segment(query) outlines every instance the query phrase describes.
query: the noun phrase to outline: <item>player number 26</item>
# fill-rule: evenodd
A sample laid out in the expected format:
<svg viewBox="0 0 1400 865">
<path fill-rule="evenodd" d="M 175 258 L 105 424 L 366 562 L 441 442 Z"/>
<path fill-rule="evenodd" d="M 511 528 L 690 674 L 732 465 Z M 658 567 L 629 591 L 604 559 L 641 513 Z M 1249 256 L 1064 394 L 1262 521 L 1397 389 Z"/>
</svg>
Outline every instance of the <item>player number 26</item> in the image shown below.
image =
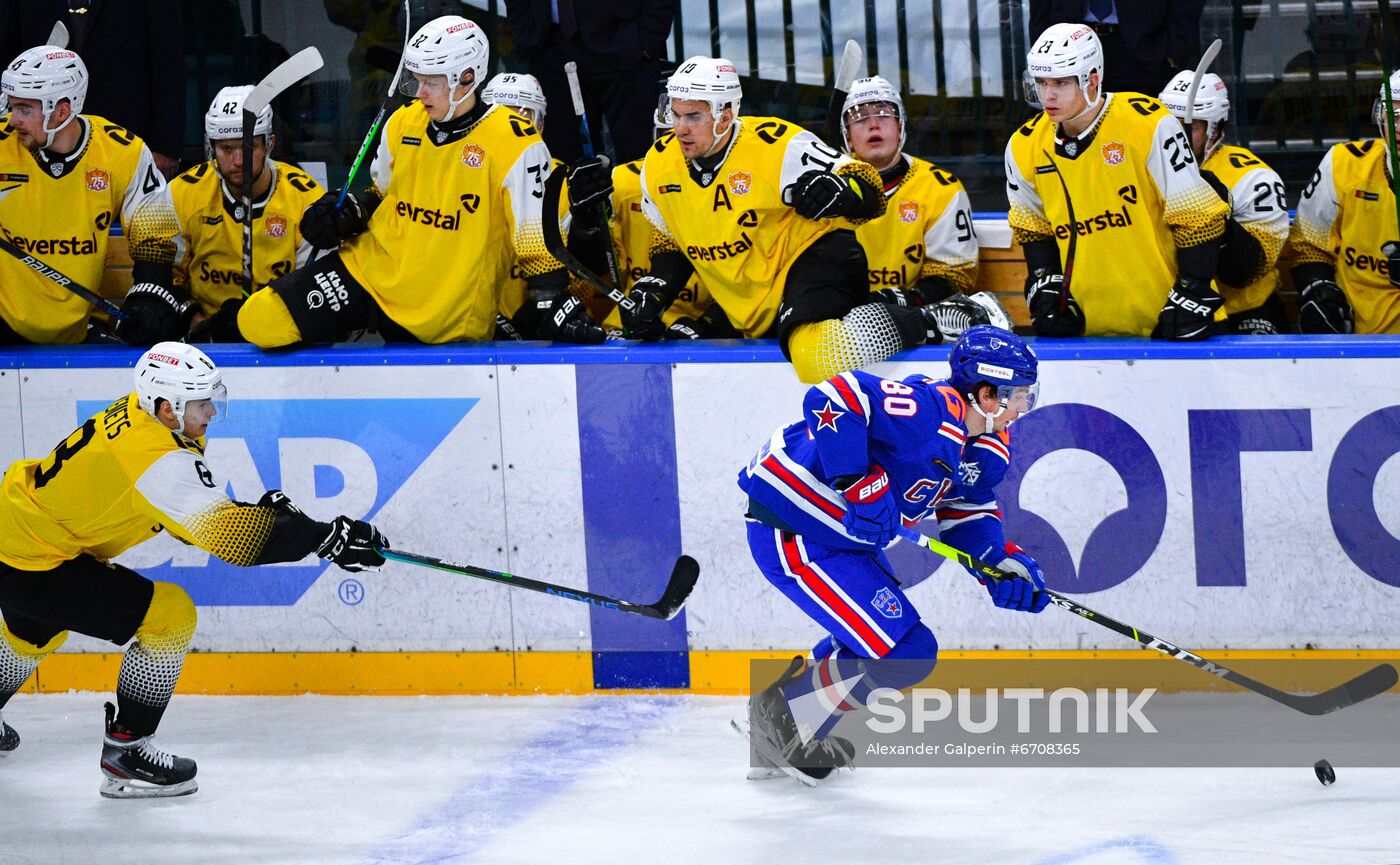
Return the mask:
<svg viewBox="0 0 1400 865">
<path fill-rule="evenodd" d="M 893 416 L 906 417 L 912 417 L 917 413 L 918 407 L 914 399 L 908 396 L 914 392 L 913 388 L 895 381 L 883 379 L 880 386 L 883 392 L 888 395 L 884 398 L 883 406 L 886 413 Z"/>
</svg>

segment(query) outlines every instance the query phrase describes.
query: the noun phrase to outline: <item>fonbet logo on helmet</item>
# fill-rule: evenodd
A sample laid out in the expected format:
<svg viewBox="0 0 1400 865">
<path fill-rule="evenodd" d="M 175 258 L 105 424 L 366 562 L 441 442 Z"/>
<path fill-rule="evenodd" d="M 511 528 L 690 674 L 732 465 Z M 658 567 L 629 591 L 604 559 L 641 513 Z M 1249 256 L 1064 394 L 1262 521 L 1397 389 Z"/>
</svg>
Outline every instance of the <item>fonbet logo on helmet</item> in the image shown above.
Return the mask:
<svg viewBox="0 0 1400 865">
<path fill-rule="evenodd" d="M 7 97 L 40 100 L 43 117 L 43 128 L 46 135 L 44 147 L 51 147 L 55 136 L 81 113 L 85 99 L 89 76 L 85 64 L 76 53 L 56 46 L 42 45 L 25 51 L 12 61 L 0 76 L 0 92 Z M 53 114 L 59 103 L 68 100 L 70 111 L 69 117 L 56 126 L 51 126 Z"/>
</svg>

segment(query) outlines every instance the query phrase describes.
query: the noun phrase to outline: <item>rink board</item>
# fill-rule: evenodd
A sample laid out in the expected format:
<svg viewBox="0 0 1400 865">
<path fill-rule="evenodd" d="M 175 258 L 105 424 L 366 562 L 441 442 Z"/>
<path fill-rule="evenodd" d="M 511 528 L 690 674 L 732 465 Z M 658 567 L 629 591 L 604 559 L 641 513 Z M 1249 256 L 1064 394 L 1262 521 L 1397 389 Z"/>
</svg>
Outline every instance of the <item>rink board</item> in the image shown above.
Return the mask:
<svg viewBox="0 0 1400 865">
<path fill-rule="evenodd" d="M 666 624 L 403 564 L 353 576 L 315 561 L 255 569 L 233 568 L 163 536 L 128 552 L 119 561 L 190 590 L 201 610 L 186 686 L 212 691 L 448 692 L 658 687 L 734 690 L 749 654 L 809 648 L 819 635 L 754 569 L 747 553 L 736 472 L 775 428 L 795 419 L 804 389 L 771 343 L 697 347 L 621 345 L 576 349 L 529 345 L 402 349 L 345 347 L 280 355 L 235 346 L 215 349 L 233 399 L 230 417 L 212 430 L 207 455 L 235 498 L 249 502 L 276 486 L 318 519 L 342 512 L 371 519 L 401 548 L 630 599 L 653 600 L 682 550 L 699 560 L 703 575 L 683 615 Z M 1138 341 L 1062 341 L 1041 346 L 1043 405 L 1013 428 L 1013 469 L 999 491 L 1008 535 L 1041 558 L 1054 588 L 1192 649 L 1384 651 L 1400 644 L 1400 340 L 1297 338 L 1167 346 Z M 135 351 L 52 349 L 0 353 L 0 455 L 9 460 L 44 455 L 81 420 L 127 390 Z M 1056 610 L 1034 617 L 996 611 L 966 571 L 898 544 L 889 553 L 913 603 L 946 650 L 1123 650 L 1123 638 Z M 108 644 L 75 636 L 64 651 L 70 674 L 49 661 L 46 690 L 102 677 Z M 942 374 L 947 350 L 930 347 L 878 367 L 883 375 Z"/>
</svg>

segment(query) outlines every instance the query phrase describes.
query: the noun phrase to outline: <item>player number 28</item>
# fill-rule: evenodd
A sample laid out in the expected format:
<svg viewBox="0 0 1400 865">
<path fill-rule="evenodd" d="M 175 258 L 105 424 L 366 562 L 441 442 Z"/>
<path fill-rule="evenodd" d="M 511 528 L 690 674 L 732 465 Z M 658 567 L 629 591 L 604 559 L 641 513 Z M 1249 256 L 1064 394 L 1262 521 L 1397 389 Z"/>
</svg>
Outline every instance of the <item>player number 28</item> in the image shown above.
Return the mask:
<svg viewBox="0 0 1400 865">
<path fill-rule="evenodd" d="M 888 395 L 884 399 L 883 407 L 886 413 L 893 416 L 906 417 L 912 417 L 917 413 L 918 407 L 916 402 L 907 395 L 913 394 L 913 388 L 895 381 L 886 379 L 881 381 L 881 390 Z"/>
</svg>

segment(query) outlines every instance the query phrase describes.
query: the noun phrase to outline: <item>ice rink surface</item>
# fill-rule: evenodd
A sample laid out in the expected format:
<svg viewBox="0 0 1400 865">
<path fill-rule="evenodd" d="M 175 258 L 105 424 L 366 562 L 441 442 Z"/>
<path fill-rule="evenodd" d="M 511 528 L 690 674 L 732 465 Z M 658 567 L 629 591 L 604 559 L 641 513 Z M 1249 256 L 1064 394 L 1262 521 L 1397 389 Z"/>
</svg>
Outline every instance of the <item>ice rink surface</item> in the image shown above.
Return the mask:
<svg viewBox="0 0 1400 865">
<path fill-rule="evenodd" d="M 270 698 L 176 696 L 156 741 L 199 762 L 198 793 L 167 800 L 113 801 L 98 796 L 103 694 L 17 695 L 4 714 L 24 739 L 18 751 L 0 762 L 0 863 L 127 863 L 374 865 L 378 863 L 517 863 L 521 865 L 842 862 L 988 865 L 1228 865 L 1232 863 L 1400 863 L 1400 769 L 1337 767 L 1338 783 L 1322 788 L 1308 765 L 1290 769 L 861 769 L 811 790 L 790 781 L 745 782 L 748 748 L 727 726 L 744 709 L 742 698 L 689 696 L 342 698 L 310 696 Z"/>
</svg>

